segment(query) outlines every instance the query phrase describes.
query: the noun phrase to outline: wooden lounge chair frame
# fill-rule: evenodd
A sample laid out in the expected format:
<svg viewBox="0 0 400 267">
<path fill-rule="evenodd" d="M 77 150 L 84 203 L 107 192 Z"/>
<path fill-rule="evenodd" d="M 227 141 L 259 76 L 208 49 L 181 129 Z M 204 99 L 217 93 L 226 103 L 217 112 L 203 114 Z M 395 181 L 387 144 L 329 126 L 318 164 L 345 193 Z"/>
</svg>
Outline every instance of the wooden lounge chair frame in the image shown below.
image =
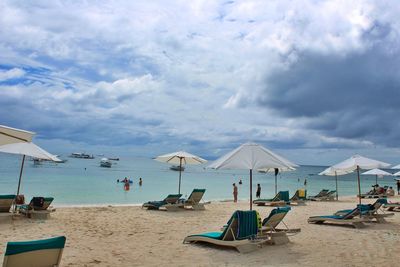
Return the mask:
<svg viewBox="0 0 400 267">
<path fill-rule="evenodd" d="M 219 246 L 229 247 L 234 248 L 241 253 L 247 253 L 255 250 L 259 248 L 264 244 L 271 241 L 267 239 L 261 238 L 251 237 L 244 239 L 240 239 L 240 240 L 236 238 L 236 234 L 238 226 L 238 221 L 234 216 L 230 222 L 222 233 L 220 233 L 224 236 L 220 239 L 213 238 L 200 235 L 191 235 L 186 237 L 183 242 L 184 244 L 189 243 L 194 243 L 201 242 L 213 244 Z"/>
<path fill-rule="evenodd" d="M 322 196 L 318 197 L 314 197 L 309 200 L 314 201 L 334 201 L 335 199 L 336 194 L 336 190 L 331 190 L 333 191 L 330 191 L 326 194 Z"/>
<path fill-rule="evenodd" d="M 202 199 L 206 190 L 207 189 L 194 189 L 187 200 L 183 202 L 184 207 L 190 207 L 194 210 L 205 210 L 205 204 L 200 202 Z"/>
<path fill-rule="evenodd" d="M 285 206 L 291 202 L 283 200 L 282 199 L 282 193 L 287 194 L 288 196 L 288 191 L 280 191 L 271 199 L 258 199 L 253 201 L 253 205 L 254 204 L 258 206 L 267 206 L 265 205 L 274 206 Z"/>
<path fill-rule="evenodd" d="M 34 206 L 33 201 L 33 197 L 32 199 L 28 205 L 19 205 L 18 211 L 22 214 L 27 216 L 28 218 L 37 219 L 47 219 L 49 218 L 51 213 L 56 211 L 56 209 L 51 206 L 50 206 L 52 202 L 54 199 L 53 197 L 45 197 L 44 199 L 43 206 L 41 207 Z"/>
<path fill-rule="evenodd" d="M 360 213 L 359 208 L 357 207 L 350 212 L 342 216 L 338 215 L 326 216 L 313 216 L 308 218 L 308 223 L 322 224 L 326 222 L 336 224 L 346 225 L 350 225 L 356 228 L 364 228 L 365 226 L 364 222 L 369 222 L 369 219 L 361 217 L 357 217 Z"/>
<path fill-rule="evenodd" d="M 296 203 L 297 206 L 304 205 L 306 205 L 307 195 L 307 190 L 303 189 L 301 190 L 304 190 L 305 197 L 300 197 L 300 189 L 298 189 L 293 196 L 289 199 L 290 203 L 290 205 L 293 205 L 293 203 Z"/>
<path fill-rule="evenodd" d="M 394 213 L 385 213 L 383 210 L 382 213 L 379 213 L 379 209 L 384 205 L 387 204 L 387 200 L 384 198 L 376 200 L 372 205 L 362 205 L 367 208 L 367 210 L 363 210 L 362 213 L 362 217 L 368 219 L 370 223 L 374 219 L 379 223 L 385 223 L 387 222 L 385 218 L 390 217 L 394 215 Z M 341 215 L 349 211 L 350 210 L 343 210 L 335 213 L 335 215 Z"/>
<path fill-rule="evenodd" d="M 150 201 L 142 205 L 142 208 L 146 208 L 150 210 L 161 210 L 174 211 L 178 210 L 183 207 L 183 203 L 178 203 L 179 199 L 182 195 L 183 194 L 169 194 L 164 200 L 160 201 Z"/>
</svg>

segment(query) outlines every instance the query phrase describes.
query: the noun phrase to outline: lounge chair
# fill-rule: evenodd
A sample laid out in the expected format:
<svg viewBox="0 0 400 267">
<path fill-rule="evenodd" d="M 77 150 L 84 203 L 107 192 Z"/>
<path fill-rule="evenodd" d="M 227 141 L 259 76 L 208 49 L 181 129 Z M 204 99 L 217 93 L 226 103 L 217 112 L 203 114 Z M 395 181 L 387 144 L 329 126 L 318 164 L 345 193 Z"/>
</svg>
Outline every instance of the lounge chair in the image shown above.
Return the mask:
<svg viewBox="0 0 400 267">
<path fill-rule="evenodd" d="M 310 200 L 324 196 L 328 194 L 330 190 L 326 189 L 322 189 L 318 194 L 314 196 L 310 196 L 308 199 Z"/>
<path fill-rule="evenodd" d="M 303 189 L 298 189 L 295 193 L 289 200 L 291 204 L 296 203 L 298 205 L 305 205 L 305 201 L 307 200 L 307 190 Z"/>
<path fill-rule="evenodd" d="M 142 208 L 146 208 L 152 210 L 166 209 L 167 210 L 176 210 L 183 207 L 183 203 L 178 203 L 179 198 L 183 195 L 181 194 L 169 194 L 164 200 L 160 201 L 150 201 L 142 205 Z"/>
<path fill-rule="evenodd" d="M 312 223 L 321 224 L 326 222 L 330 223 L 351 225 L 356 228 L 360 228 L 365 227 L 365 226 L 364 222 L 368 222 L 369 220 L 365 218 L 359 217 L 360 213 L 360 208 L 358 207 L 354 209 L 345 214 L 341 215 L 314 216 L 310 217 L 309 216 L 308 223 Z"/>
<path fill-rule="evenodd" d="M 39 219 L 45 219 L 49 218 L 50 214 L 51 213 L 55 211 L 55 209 L 54 208 L 50 206 L 52 202 L 55 199 L 52 197 L 33 197 L 28 205 L 19 205 L 17 206 L 20 213 L 25 215 L 30 218 Z"/>
<path fill-rule="evenodd" d="M 258 199 L 253 201 L 253 204 L 260 206 L 270 205 L 271 206 L 285 206 L 288 204 L 290 204 L 289 197 L 289 191 L 279 191 L 274 198 L 270 199 Z"/>
<path fill-rule="evenodd" d="M 384 205 L 384 208 L 386 208 L 388 212 L 389 211 L 400 211 L 400 202 L 391 202 L 393 203 L 388 203 Z"/>
<path fill-rule="evenodd" d="M 0 195 L 0 213 L 3 214 L 8 214 L 13 203 L 15 199 L 16 195 Z"/>
<path fill-rule="evenodd" d="M 376 190 L 372 190 L 368 192 L 360 195 L 361 198 L 385 198 L 387 197 L 386 193 L 378 193 L 374 191 Z M 357 196 L 359 196 L 358 194 Z"/>
<path fill-rule="evenodd" d="M 377 219 L 375 220 L 379 223 L 384 223 L 386 222 L 385 217 L 389 217 L 394 215 L 394 213 L 380 213 L 378 212 L 380 208 L 388 203 L 386 198 L 381 198 L 376 200 L 373 204 L 361 204 L 361 213 L 364 218 L 373 219 Z M 341 210 L 337 212 L 336 211 L 335 215 L 342 215 L 347 213 L 352 210 Z M 360 205 L 357 206 L 360 207 Z"/>
<path fill-rule="evenodd" d="M 258 226 L 258 217 L 257 212 L 253 210 L 254 211 L 235 211 L 222 232 L 212 232 L 187 236 L 182 243 L 192 243 L 201 242 L 210 243 L 218 246 L 231 247 L 237 249 L 239 252 L 244 253 L 255 250 L 269 240 L 265 239 L 257 239 L 259 227 Z"/>
<path fill-rule="evenodd" d="M 261 231 L 263 233 L 268 232 L 271 236 L 271 237 L 275 244 L 279 243 L 280 244 L 288 243 L 289 241 L 287 234 L 295 234 L 300 232 L 301 230 L 300 228 L 290 229 L 283 221 L 284 218 L 291 209 L 288 205 L 287 207 L 278 207 L 274 209 L 270 212 L 269 216 L 265 218 L 262 222 L 262 226 Z M 282 229 L 277 228 L 277 226 L 282 223 L 286 227 Z"/>
<path fill-rule="evenodd" d="M 323 195 L 319 197 L 315 197 L 309 199 L 312 201 L 334 201 L 336 196 L 336 190 L 332 190 L 330 191 L 324 195 Z"/>
<path fill-rule="evenodd" d="M 29 241 L 17 242 L 8 242 L 4 256 L 3 267 L 28 266 L 59 266 L 61 261 L 62 254 L 65 244 L 66 238 L 63 236 L 56 237 L 42 240 Z"/>
<path fill-rule="evenodd" d="M 188 199 L 183 201 L 184 208 L 185 207 L 190 207 L 194 210 L 204 210 L 205 208 L 205 207 L 204 203 L 200 203 L 201 200 L 206 190 L 207 189 L 193 189 L 193 190 Z"/>
</svg>

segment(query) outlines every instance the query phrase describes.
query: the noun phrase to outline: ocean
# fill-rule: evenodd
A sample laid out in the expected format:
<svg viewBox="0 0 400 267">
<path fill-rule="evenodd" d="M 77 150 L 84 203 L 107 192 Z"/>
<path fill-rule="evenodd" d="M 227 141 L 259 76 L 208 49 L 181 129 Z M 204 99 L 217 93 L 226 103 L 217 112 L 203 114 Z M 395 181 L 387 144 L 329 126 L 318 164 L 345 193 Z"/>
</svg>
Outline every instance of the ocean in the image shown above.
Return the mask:
<svg viewBox="0 0 400 267">
<path fill-rule="evenodd" d="M 136 157 L 122 158 L 118 161 L 114 161 L 111 168 L 100 167 L 101 156 L 91 159 L 78 159 L 61 156 L 69 161 L 62 163 L 45 162 L 40 165 L 34 165 L 33 161 L 25 160 L 21 189 L 28 202 L 32 196 L 54 197 L 54 206 L 74 206 L 139 204 L 151 200 L 160 200 L 169 194 L 178 192 L 178 186 L 179 172 L 170 170 L 168 164 L 155 161 L 153 159 Z M 211 201 L 232 199 L 232 183 L 238 183 L 241 178 L 244 184 L 238 185 L 239 193 L 239 199 L 249 200 L 249 171 L 243 170 L 215 170 L 206 168 L 207 164 L 202 165 L 187 165 L 182 177 L 181 193 L 186 198 L 194 188 L 205 188 L 206 192 L 204 197 L 205 201 Z M 315 195 L 323 188 L 335 190 L 335 177 L 322 176 L 316 175 L 327 167 L 325 166 L 301 166 L 293 172 L 283 172 L 278 175 L 278 190 L 289 190 L 291 197 L 298 188 L 305 188 L 304 182 L 307 178 L 307 195 Z M 22 159 L 20 155 L 0 154 L 0 194 L 15 194 L 17 190 L 18 180 Z M 261 184 L 261 198 L 270 198 L 275 195 L 274 174 L 253 172 L 253 198 L 255 194 L 256 184 Z M 356 173 L 339 176 L 338 189 L 340 197 L 358 194 Z M 375 182 L 375 176 L 367 175 L 361 175 L 362 192 L 368 191 Z M 395 187 L 395 180 L 391 177 L 378 178 L 378 182 L 381 186 L 386 185 Z M 117 179 L 122 180 L 125 176 L 133 180 L 129 191 L 125 191 L 122 183 L 117 183 Z M 143 179 L 143 186 L 138 185 L 139 176 Z"/>
</svg>

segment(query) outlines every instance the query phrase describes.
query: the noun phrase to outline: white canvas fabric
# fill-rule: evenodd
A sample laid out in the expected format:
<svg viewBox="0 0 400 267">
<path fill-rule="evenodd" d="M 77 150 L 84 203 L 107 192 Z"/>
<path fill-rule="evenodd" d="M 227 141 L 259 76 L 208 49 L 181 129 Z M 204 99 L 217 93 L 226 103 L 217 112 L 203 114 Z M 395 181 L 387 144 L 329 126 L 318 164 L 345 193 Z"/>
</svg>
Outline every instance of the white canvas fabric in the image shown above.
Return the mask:
<svg viewBox="0 0 400 267">
<path fill-rule="evenodd" d="M 161 162 L 165 162 L 170 164 L 179 165 L 180 163 L 180 159 L 182 159 L 182 165 L 191 164 L 200 164 L 205 163 L 208 161 L 197 156 L 184 151 L 177 151 L 179 152 L 175 152 L 159 156 L 154 159 Z"/>
<path fill-rule="evenodd" d="M 62 161 L 56 157 L 56 156 L 49 153 L 33 143 L 30 142 L 26 143 L 21 143 L 23 142 L 19 143 L 8 144 L 0 146 L 0 152 L 14 154 L 29 156 L 41 159 L 49 160 L 57 162 Z"/>
<path fill-rule="evenodd" d="M 277 168 L 281 170 L 287 170 L 294 169 L 297 165 L 286 159 L 278 155 L 258 144 L 252 143 L 246 143 L 216 160 L 212 164 L 208 166 L 208 168 L 219 169 L 240 169 L 255 170 L 272 169 Z"/>
<path fill-rule="evenodd" d="M 35 133 L 28 131 L 23 130 L 9 127 L 2 125 L 0 125 L 0 145 L 4 145 L 9 144 L 23 142 L 31 142 L 33 137 Z"/>
<path fill-rule="evenodd" d="M 340 171 L 338 170 L 345 171 L 353 171 L 357 169 L 357 165 L 360 169 L 368 169 L 366 170 L 377 168 L 387 168 L 391 165 L 390 164 L 383 162 L 371 159 L 359 155 L 355 155 L 350 158 L 344 161 L 334 165 L 331 167 L 333 171 Z"/>
<path fill-rule="evenodd" d="M 319 175 L 336 176 L 344 175 L 354 172 L 352 171 L 338 170 L 334 170 L 330 167 L 328 167 L 328 168 L 318 174 Z"/>
<path fill-rule="evenodd" d="M 388 172 L 378 169 L 374 169 L 367 171 L 361 174 L 364 175 L 371 175 L 386 176 L 392 176 L 392 174 Z"/>
</svg>

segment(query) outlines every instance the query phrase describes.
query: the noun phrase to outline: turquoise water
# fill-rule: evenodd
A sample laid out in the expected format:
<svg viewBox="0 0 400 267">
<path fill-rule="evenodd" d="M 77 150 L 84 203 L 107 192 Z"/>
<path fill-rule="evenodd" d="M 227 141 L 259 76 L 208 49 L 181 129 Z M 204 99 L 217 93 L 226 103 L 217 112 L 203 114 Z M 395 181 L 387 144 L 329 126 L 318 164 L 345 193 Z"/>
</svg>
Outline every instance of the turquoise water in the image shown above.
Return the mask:
<svg viewBox="0 0 400 267">
<path fill-rule="evenodd" d="M 32 196 L 51 196 L 55 197 L 54 205 L 85 205 L 108 204 L 139 204 L 149 200 L 160 200 L 170 193 L 177 193 L 179 172 L 169 170 L 170 165 L 158 162 L 148 158 L 122 158 L 118 161 L 114 161 L 112 168 L 99 168 L 100 157 L 93 159 L 80 159 L 68 158 L 68 162 L 56 164 L 48 162 L 41 165 L 34 165 L 33 161 L 25 160 L 21 191 L 29 200 Z M 184 196 L 189 195 L 193 188 L 206 188 L 205 200 L 223 200 L 232 198 L 232 183 L 243 180 L 243 185 L 239 185 L 239 199 L 249 199 L 249 171 L 237 170 L 217 170 L 205 169 L 206 165 L 188 165 L 182 175 L 182 184 L 181 191 Z M 327 167 L 321 166 L 301 166 L 295 171 L 281 173 L 278 177 L 278 190 L 289 190 L 291 195 L 299 188 L 304 188 L 304 179 L 307 178 L 307 188 L 309 196 L 317 193 L 323 188 L 335 190 L 335 178 L 315 175 Z M 22 156 L 0 154 L 0 194 L 9 194 L 16 193 Z M 261 184 L 262 190 L 261 197 L 274 197 L 274 178 L 273 174 L 253 173 L 253 195 L 257 182 Z M 357 191 L 356 173 L 339 177 L 339 195 L 356 195 Z M 371 185 L 375 183 L 375 176 L 361 176 L 363 192 L 369 190 Z M 126 176 L 134 180 L 129 191 L 124 191 L 123 184 L 119 184 L 115 181 Z M 396 186 L 392 177 L 377 178 L 380 185 Z M 139 188 L 138 183 L 139 176 L 143 178 L 143 186 Z"/>
</svg>

